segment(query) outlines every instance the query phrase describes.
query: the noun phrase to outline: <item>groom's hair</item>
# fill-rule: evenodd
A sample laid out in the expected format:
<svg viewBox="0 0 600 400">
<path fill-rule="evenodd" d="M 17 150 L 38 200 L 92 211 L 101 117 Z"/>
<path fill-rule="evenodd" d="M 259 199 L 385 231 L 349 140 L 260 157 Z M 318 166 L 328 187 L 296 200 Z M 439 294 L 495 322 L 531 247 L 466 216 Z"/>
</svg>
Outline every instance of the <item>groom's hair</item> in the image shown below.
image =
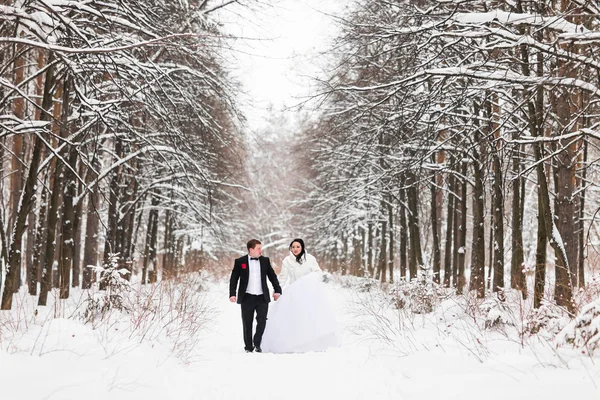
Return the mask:
<svg viewBox="0 0 600 400">
<path fill-rule="evenodd" d="M 259 240 L 255 239 L 251 239 L 247 244 L 247 248 L 248 250 L 253 249 L 257 245 L 262 244 Z"/>
</svg>

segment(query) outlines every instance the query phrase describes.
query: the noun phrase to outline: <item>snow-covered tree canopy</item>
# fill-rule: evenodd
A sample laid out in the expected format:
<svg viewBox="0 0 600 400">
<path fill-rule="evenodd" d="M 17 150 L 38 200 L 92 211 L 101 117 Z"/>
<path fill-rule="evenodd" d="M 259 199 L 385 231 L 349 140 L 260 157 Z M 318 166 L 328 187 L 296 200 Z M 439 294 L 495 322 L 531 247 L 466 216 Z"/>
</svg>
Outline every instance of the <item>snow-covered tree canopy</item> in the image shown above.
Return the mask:
<svg viewBox="0 0 600 400">
<path fill-rule="evenodd" d="M 0 137 L 12 168 L 19 177 L 10 181 L 10 190 L 14 193 L 3 223 L 7 233 L 3 238 L 4 257 L 10 259 L 9 265 L 19 265 L 17 253 L 11 254 L 11 248 L 18 249 L 31 211 L 49 206 L 35 202 L 41 194 L 46 201 L 52 200 L 50 193 L 63 188 L 65 201 L 59 223 L 82 217 L 83 210 L 94 210 L 105 232 L 105 255 L 119 252 L 124 259 L 133 257 L 140 224 L 148 215 L 150 226 L 165 218 L 165 252 L 183 251 L 183 237 L 192 240 L 201 233 L 216 252 L 225 239 L 219 225 L 228 217 L 227 204 L 232 202 L 230 186 L 235 185 L 242 170 L 239 161 L 245 150 L 241 131 L 243 120 L 235 105 L 235 85 L 229 77 L 222 51 L 226 38 L 211 17 L 213 12 L 237 1 L 136 1 L 106 2 L 65 0 L 4 2 L 0 10 Z M 156 258 L 157 236 L 149 234 L 143 253 Z M 55 188 L 51 187 L 57 178 L 61 183 Z M 42 227 L 47 223 L 40 219 L 37 226 Z M 32 229 L 27 237 L 35 237 Z"/>
</svg>

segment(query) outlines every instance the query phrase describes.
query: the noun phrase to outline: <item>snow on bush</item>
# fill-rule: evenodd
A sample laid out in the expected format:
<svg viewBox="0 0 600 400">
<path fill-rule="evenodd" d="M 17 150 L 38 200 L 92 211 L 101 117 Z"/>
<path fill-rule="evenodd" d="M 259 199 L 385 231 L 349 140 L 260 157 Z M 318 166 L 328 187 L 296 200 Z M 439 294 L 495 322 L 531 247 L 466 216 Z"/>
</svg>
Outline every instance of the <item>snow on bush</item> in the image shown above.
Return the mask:
<svg viewBox="0 0 600 400">
<path fill-rule="evenodd" d="M 505 298 L 502 296 L 493 296 L 487 299 L 481 304 L 480 308 L 485 317 L 484 320 L 484 325 L 486 329 L 502 328 L 507 325 L 510 326 L 516 326 L 512 310 Z"/>
<path fill-rule="evenodd" d="M 123 277 L 131 272 L 124 268 L 119 268 L 118 264 L 119 254 L 110 253 L 108 263 L 103 266 L 87 266 L 93 269 L 96 273 L 100 273 L 100 282 L 101 287 L 105 287 L 105 290 L 92 293 L 88 293 L 88 297 L 86 301 L 86 307 L 83 313 L 83 319 L 88 322 L 98 319 L 104 319 L 106 313 L 112 310 L 129 311 L 131 307 L 127 302 L 127 295 L 131 290 L 131 283 Z"/>
<path fill-rule="evenodd" d="M 421 270 L 416 278 L 409 281 L 402 279 L 397 283 L 391 286 L 389 293 L 393 305 L 399 309 L 407 309 L 416 314 L 422 314 L 431 313 L 439 303 L 445 296 L 443 288 L 433 281 L 433 277 L 430 269 L 421 266 Z"/>
<path fill-rule="evenodd" d="M 546 332 L 555 337 L 570 321 L 567 310 L 551 302 L 543 301 L 541 305 L 538 309 L 533 309 L 531 313 L 525 321 L 524 332 L 532 335 Z"/>
<path fill-rule="evenodd" d="M 570 344 L 577 348 L 585 348 L 591 354 L 595 352 L 600 346 L 600 298 L 583 307 L 577 317 L 572 321 L 557 335 L 556 342 L 556 346 Z"/>
<path fill-rule="evenodd" d="M 333 279 L 333 278 L 332 274 L 326 271 L 325 270 L 322 274 L 322 282 L 324 283 L 328 283 L 332 281 Z"/>
<path fill-rule="evenodd" d="M 362 277 L 358 277 L 346 275 L 341 277 L 340 282 L 341 286 L 344 288 L 352 289 L 358 292 L 365 293 L 370 292 L 374 289 L 379 288 L 379 283 L 376 279 Z"/>
<path fill-rule="evenodd" d="M 589 278 L 585 287 L 580 288 L 575 294 L 574 299 L 578 310 L 585 305 L 590 303 L 596 299 L 600 298 L 600 275 L 596 274 Z"/>
</svg>

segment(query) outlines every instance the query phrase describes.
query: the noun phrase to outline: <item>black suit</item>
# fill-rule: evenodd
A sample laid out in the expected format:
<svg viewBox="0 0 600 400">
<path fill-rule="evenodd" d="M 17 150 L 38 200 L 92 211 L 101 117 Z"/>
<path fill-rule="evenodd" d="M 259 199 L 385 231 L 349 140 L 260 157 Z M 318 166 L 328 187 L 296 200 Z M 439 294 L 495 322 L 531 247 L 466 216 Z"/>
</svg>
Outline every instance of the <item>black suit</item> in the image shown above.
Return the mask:
<svg viewBox="0 0 600 400">
<path fill-rule="evenodd" d="M 261 277 L 262 295 L 253 295 L 246 292 L 248 284 L 250 271 L 249 256 L 247 255 L 235 260 L 230 280 L 230 297 L 236 296 L 236 289 L 239 279 L 239 288 L 237 294 L 237 303 L 241 305 L 245 349 L 251 351 L 256 347 L 260 347 L 262 336 L 265 330 L 268 310 L 268 304 L 270 301 L 270 294 L 266 279 L 268 278 L 273 286 L 275 293 L 282 293 L 277 277 L 267 257 L 259 257 Z M 256 332 L 252 341 L 252 327 L 255 311 L 257 323 Z"/>
</svg>

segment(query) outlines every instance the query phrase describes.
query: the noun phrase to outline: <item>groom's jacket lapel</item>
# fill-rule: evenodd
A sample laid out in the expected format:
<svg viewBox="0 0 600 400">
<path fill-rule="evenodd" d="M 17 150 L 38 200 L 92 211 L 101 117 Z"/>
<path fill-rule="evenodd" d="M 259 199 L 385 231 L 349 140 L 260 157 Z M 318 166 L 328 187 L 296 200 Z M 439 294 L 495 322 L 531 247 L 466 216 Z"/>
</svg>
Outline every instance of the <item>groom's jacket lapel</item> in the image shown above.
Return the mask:
<svg viewBox="0 0 600 400">
<path fill-rule="evenodd" d="M 249 276 L 249 272 L 250 268 L 249 261 L 249 256 L 246 255 L 242 260 L 242 264 L 243 264 L 247 265 L 245 269 L 242 269 L 246 282 L 246 287 L 248 282 Z"/>
</svg>

